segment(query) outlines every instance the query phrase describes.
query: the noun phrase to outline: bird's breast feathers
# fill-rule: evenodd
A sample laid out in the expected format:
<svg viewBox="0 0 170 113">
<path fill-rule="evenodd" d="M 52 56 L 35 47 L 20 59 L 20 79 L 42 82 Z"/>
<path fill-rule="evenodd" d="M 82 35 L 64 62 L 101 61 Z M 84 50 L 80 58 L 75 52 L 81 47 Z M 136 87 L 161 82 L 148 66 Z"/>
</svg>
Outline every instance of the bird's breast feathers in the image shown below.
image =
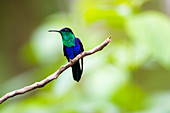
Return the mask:
<svg viewBox="0 0 170 113">
<path fill-rule="evenodd" d="M 63 40 L 63 44 L 68 47 L 76 46 L 75 45 L 75 39 L 69 38 L 71 39 L 61 39 Z"/>
</svg>

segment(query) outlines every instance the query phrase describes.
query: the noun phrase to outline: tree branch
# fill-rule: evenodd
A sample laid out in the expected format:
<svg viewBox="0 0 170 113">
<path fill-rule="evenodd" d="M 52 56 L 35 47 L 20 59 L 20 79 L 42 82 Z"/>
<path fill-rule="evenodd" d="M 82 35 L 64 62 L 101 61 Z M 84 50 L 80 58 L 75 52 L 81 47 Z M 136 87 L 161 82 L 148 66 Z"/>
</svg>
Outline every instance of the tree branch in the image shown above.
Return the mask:
<svg viewBox="0 0 170 113">
<path fill-rule="evenodd" d="M 27 86 L 26 86 L 23 88 L 16 90 L 13 91 L 6 94 L 2 97 L 0 99 L 0 104 L 1 104 L 8 99 L 17 95 L 23 94 L 30 91 L 34 90 L 34 89 L 43 87 L 48 83 L 53 80 L 58 78 L 59 75 L 64 71 L 71 66 L 77 61 L 81 58 L 86 57 L 84 56 L 90 55 L 103 49 L 111 40 L 110 38 L 112 37 L 110 35 L 109 38 L 106 39 L 103 43 L 96 47 L 88 51 L 83 52 L 75 57 L 72 61 L 73 62 L 68 62 L 68 63 L 60 67 L 56 72 L 51 75 L 50 75 L 46 78 L 39 82 L 36 82 L 31 85 Z"/>
</svg>

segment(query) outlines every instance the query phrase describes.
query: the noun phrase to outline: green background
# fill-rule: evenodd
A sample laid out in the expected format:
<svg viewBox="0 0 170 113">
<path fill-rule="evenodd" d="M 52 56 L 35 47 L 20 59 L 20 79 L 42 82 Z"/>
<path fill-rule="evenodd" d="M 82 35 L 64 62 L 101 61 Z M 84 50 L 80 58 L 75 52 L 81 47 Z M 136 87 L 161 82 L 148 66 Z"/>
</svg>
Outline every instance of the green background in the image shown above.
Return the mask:
<svg viewBox="0 0 170 113">
<path fill-rule="evenodd" d="M 67 63 L 66 59 L 63 55 L 61 37 L 58 33 L 49 33 L 48 30 L 53 29 L 60 29 L 64 27 L 70 27 L 78 38 L 80 38 L 84 46 L 85 50 L 89 50 L 102 43 L 108 36 L 112 36 L 112 40 L 106 48 L 99 52 L 84 58 L 84 71 L 81 79 L 78 83 L 73 80 L 70 68 L 62 73 L 57 80 L 51 82 L 44 87 L 19 96 L 14 97 L 6 101 L 0 105 L 0 113 L 170 113 L 170 37 L 170 20 L 168 16 L 170 13 L 170 4 L 169 0 L 47 0 L 14 0 L 1 0 L 0 3 L 0 97 L 8 92 L 26 86 L 43 79 L 57 70 L 62 65 Z"/>
</svg>

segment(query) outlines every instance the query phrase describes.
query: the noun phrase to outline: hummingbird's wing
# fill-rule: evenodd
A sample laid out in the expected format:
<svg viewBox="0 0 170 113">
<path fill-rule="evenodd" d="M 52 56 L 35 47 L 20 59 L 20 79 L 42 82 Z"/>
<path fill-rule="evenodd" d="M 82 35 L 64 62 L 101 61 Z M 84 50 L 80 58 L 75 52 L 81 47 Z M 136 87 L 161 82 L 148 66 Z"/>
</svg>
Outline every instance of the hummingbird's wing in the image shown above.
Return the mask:
<svg viewBox="0 0 170 113">
<path fill-rule="evenodd" d="M 80 46 L 81 52 L 85 51 L 84 50 L 83 46 L 79 38 L 77 38 L 77 40 Z"/>
<path fill-rule="evenodd" d="M 84 50 L 83 45 L 78 37 L 77 40 L 80 46 L 81 52 L 85 51 Z M 81 74 L 83 71 L 83 58 L 81 58 L 81 72 L 82 70 Z"/>
</svg>

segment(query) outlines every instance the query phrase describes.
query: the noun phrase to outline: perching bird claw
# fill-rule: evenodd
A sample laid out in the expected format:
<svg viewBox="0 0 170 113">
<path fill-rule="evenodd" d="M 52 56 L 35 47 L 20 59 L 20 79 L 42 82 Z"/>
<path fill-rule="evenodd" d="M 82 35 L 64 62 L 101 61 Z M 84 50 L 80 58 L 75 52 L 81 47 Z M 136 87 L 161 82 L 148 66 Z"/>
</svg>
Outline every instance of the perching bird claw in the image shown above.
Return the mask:
<svg viewBox="0 0 170 113">
<path fill-rule="evenodd" d="M 70 62 L 73 63 L 73 59 L 70 59 Z"/>
</svg>

